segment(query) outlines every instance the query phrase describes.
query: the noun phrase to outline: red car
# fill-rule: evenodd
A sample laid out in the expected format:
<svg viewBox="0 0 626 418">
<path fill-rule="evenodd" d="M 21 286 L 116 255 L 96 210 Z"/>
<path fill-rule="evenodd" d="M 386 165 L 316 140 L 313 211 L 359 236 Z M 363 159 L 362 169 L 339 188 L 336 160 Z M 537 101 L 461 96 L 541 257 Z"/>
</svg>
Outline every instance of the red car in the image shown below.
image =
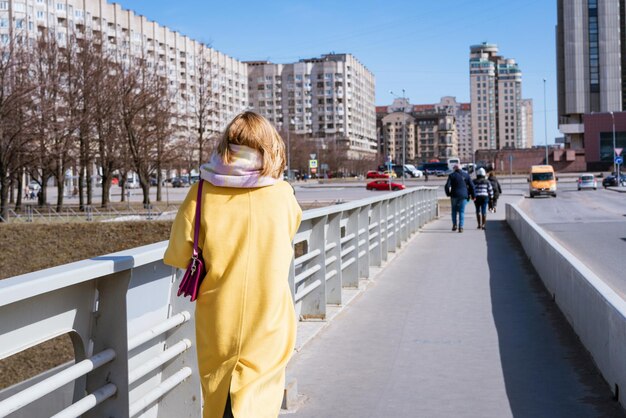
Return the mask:
<svg viewBox="0 0 626 418">
<path fill-rule="evenodd" d="M 387 180 L 377 180 L 366 184 L 366 190 L 376 190 L 389 191 L 390 189 L 394 191 L 398 190 L 402 190 L 406 188 L 404 184 L 392 182 L 391 183 Z"/>
<path fill-rule="evenodd" d="M 368 171 L 366 174 L 366 178 L 388 178 L 388 175 L 384 173 L 376 171 Z"/>
</svg>

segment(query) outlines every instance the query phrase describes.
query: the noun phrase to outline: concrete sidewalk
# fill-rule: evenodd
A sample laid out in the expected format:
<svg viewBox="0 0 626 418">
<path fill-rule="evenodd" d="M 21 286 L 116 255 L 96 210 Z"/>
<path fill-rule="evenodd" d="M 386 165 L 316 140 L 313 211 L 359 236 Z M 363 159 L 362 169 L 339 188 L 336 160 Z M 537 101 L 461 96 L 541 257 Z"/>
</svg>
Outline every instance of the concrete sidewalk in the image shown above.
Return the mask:
<svg viewBox="0 0 626 418">
<path fill-rule="evenodd" d="M 504 203 L 517 197 L 503 196 L 498 215 L 490 214 L 486 231 L 478 230 L 472 204 L 467 207 L 465 233 L 450 232 L 451 222 L 448 214 L 426 226 L 386 267 L 363 292 L 293 358 L 288 367 L 288 375 L 296 378 L 303 405 L 291 416 L 317 418 L 424 417 L 625 417 L 624 413 L 573 332 L 549 297 L 504 220 Z"/>
</svg>

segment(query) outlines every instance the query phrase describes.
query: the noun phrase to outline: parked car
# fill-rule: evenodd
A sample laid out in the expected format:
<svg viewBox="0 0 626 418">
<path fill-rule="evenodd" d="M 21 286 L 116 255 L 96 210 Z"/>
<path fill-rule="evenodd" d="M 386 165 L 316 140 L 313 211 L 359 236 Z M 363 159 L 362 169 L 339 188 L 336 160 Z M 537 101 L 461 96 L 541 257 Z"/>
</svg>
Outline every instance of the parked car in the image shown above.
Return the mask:
<svg viewBox="0 0 626 418">
<path fill-rule="evenodd" d="M 389 177 L 387 174 L 380 172 L 372 170 L 370 171 L 368 171 L 366 175 L 366 178 L 370 179 L 371 178 L 387 178 Z"/>
<path fill-rule="evenodd" d="M 183 177 L 177 177 L 172 179 L 171 183 L 174 188 L 188 187 L 189 185 L 189 181 L 187 178 Z"/>
<path fill-rule="evenodd" d="M 604 178 L 602 182 L 602 186 L 605 188 L 610 187 L 614 187 L 618 186 L 617 178 L 615 174 L 611 174 Z M 622 185 L 626 185 L 626 174 L 620 174 L 620 182 Z"/>
<path fill-rule="evenodd" d="M 593 174 L 584 174 L 580 176 L 579 175 L 577 182 L 577 187 L 578 191 L 582 190 L 583 189 L 590 189 L 597 190 L 597 181 L 595 178 Z"/>
<path fill-rule="evenodd" d="M 40 185 L 37 181 L 33 180 L 31 180 L 28 185 L 28 187 L 36 193 L 40 190 L 41 186 Z"/>
<path fill-rule="evenodd" d="M 158 182 L 158 181 L 157 177 L 153 177 L 151 176 L 149 180 L 150 182 L 150 186 L 152 187 L 157 186 Z M 161 183 L 162 187 L 165 183 L 165 180 L 162 180 Z"/>
<path fill-rule="evenodd" d="M 126 189 L 137 189 L 141 187 L 141 185 L 138 178 L 134 176 L 128 176 L 125 185 Z"/>
<path fill-rule="evenodd" d="M 394 191 L 399 190 L 406 189 L 405 185 L 400 183 L 390 182 L 387 180 L 376 180 L 366 184 L 366 190 L 376 190 L 389 191 L 390 189 Z"/>
</svg>

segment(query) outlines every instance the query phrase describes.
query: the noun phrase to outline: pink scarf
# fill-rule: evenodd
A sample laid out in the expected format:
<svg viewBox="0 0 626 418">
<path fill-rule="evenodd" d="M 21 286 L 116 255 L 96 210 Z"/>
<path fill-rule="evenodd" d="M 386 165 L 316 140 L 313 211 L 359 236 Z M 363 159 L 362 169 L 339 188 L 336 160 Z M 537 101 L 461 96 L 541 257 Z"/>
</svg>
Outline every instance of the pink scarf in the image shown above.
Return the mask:
<svg viewBox="0 0 626 418">
<path fill-rule="evenodd" d="M 209 162 L 200 166 L 201 174 L 201 178 L 216 186 L 222 187 L 247 188 L 263 187 L 272 185 L 276 183 L 277 179 L 267 176 L 261 176 L 261 172 L 263 161 L 261 153 L 257 150 L 241 145 L 229 145 L 232 152 L 232 163 L 226 164 L 216 152 L 212 154 Z"/>
</svg>

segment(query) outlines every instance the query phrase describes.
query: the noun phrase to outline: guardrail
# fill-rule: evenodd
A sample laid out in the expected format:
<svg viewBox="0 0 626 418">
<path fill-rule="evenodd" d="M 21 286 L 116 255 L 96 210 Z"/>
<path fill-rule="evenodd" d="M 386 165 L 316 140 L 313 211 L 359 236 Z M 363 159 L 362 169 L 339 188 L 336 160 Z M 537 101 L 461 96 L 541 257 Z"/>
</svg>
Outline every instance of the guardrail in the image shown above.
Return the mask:
<svg viewBox="0 0 626 418">
<path fill-rule="evenodd" d="M 199 417 L 201 410 L 201 390 L 195 366 L 194 306 L 186 299 L 176 297 L 176 278 L 181 274 L 161 262 L 167 241 L 40 271 L 0 281 L 0 360 L 60 335 L 69 334 L 73 344 L 75 360 L 8 388 L 0 391 L 0 417 L 104 417 Z M 437 215 L 436 188 L 418 188 L 330 207 L 306 211 L 294 243 L 299 248 L 289 278 L 297 314 L 303 319 L 325 319 L 327 304 L 342 304 L 341 288 L 357 287 L 359 279 L 369 277 L 369 266 L 378 266 L 421 226 Z"/>
<path fill-rule="evenodd" d="M 530 261 L 546 287 L 585 347 L 591 354 L 603 377 L 610 385 L 616 400 L 623 402 L 623 395 L 619 390 L 626 387 L 626 301 L 593 272 L 547 233 L 515 205 L 506 204 L 506 220 L 522 245 Z"/>
</svg>

